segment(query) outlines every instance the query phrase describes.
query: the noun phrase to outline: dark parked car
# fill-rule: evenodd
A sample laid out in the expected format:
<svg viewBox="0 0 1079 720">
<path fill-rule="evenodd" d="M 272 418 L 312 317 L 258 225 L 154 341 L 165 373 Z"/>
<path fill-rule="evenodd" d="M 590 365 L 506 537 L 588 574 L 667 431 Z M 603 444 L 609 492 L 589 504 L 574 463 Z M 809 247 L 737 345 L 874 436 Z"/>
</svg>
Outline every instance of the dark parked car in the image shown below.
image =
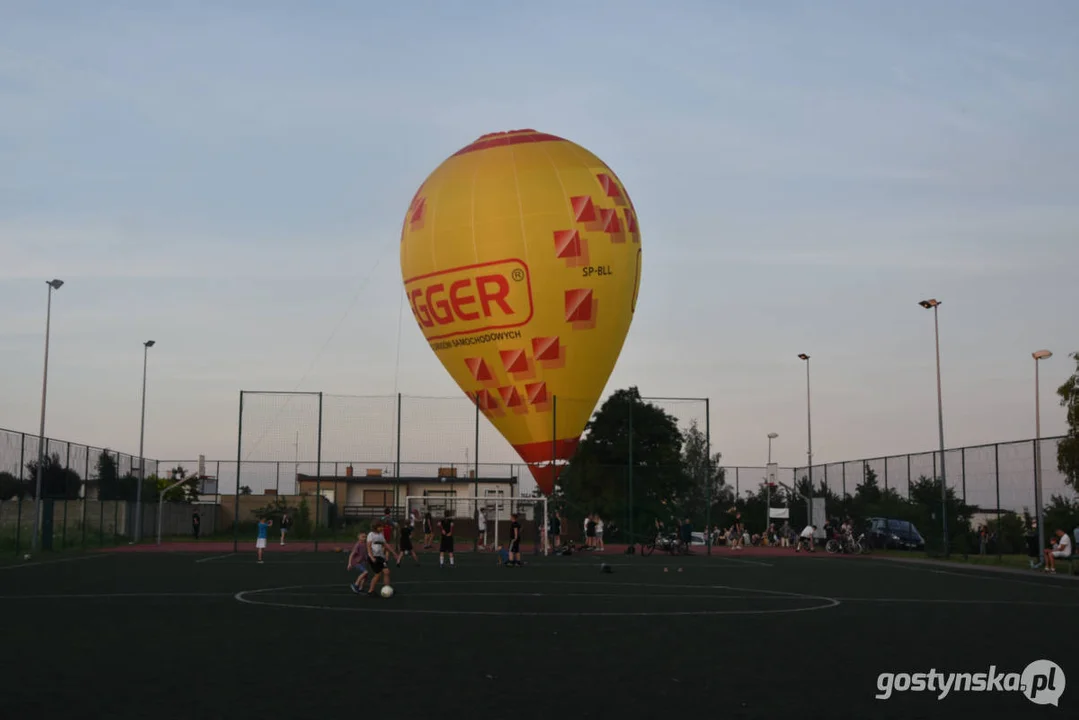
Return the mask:
<svg viewBox="0 0 1079 720">
<path fill-rule="evenodd" d="M 915 526 L 910 522 L 896 519 L 875 517 L 867 519 L 869 526 L 867 534 L 873 548 L 879 548 L 909 550 L 924 550 L 925 542 Z"/>
</svg>

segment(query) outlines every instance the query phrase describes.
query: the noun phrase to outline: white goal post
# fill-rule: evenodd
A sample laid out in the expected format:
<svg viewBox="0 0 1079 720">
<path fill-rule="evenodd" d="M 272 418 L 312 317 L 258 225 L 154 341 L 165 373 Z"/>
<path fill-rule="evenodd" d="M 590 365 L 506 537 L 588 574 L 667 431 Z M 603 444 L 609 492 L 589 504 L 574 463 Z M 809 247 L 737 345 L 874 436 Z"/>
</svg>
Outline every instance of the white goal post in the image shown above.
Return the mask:
<svg viewBox="0 0 1079 720">
<path fill-rule="evenodd" d="M 405 497 L 405 511 L 410 515 L 414 509 L 418 510 L 421 516 L 426 512 L 431 511 L 436 523 L 448 511 L 451 518 L 455 517 L 476 519 L 479 510 L 485 510 L 488 523 L 493 523 L 493 544 L 497 547 L 500 522 L 508 522 L 512 513 L 517 513 L 525 519 L 535 522 L 538 530 L 543 554 L 549 555 L 548 525 L 549 521 L 547 497 L 517 497 L 498 494 L 485 496 L 431 495 L 410 495 Z"/>
</svg>

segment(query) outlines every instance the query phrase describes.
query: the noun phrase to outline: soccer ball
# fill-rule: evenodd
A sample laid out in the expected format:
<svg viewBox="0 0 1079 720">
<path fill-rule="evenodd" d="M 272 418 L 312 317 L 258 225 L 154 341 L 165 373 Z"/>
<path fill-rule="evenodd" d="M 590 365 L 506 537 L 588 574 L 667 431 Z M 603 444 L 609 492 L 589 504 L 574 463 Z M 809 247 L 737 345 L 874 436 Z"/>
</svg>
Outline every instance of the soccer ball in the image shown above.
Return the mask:
<svg viewBox="0 0 1079 720">
<path fill-rule="evenodd" d="M 386 585 L 381 588 L 380 594 L 383 598 L 389 598 L 393 596 L 394 592 L 393 587 Z"/>
<path fill-rule="evenodd" d="M 28 561 L 31 559 L 31 555 L 29 553 L 25 553 L 23 557 L 24 557 L 24 561 Z"/>
</svg>

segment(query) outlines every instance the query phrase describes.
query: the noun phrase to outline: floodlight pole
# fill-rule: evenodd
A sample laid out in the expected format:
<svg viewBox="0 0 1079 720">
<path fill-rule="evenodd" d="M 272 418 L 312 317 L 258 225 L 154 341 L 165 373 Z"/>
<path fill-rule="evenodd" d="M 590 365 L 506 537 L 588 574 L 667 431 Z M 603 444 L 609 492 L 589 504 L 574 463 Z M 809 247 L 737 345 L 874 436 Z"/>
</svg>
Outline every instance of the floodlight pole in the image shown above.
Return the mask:
<svg viewBox="0 0 1079 720">
<path fill-rule="evenodd" d="M 134 543 L 140 543 L 143 508 L 141 503 L 143 486 L 145 479 L 144 439 L 145 429 L 146 395 L 148 356 L 148 350 L 155 345 L 155 340 L 144 341 L 144 366 L 142 386 L 139 456 L 139 481 L 136 492 L 136 509 Z"/>
<path fill-rule="evenodd" d="M 38 452 L 38 459 L 36 471 L 33 533 L 31 541 L 31 552 L 36 552 L 38 547 L 41 515 L 41 498 L 43 483 L 43 472 L 45 452 L 45 427 L 49 348 L 51 317 L 51 296 L 53 291 L 58 289 L 64 284 L 62 280 L 55 279 L 47 281 L 48 289 L 43 379 Z"/>
<path fill-rule="evenodd" d="M 1039 371 L 1040 361 L 1053 356 L 1050 350 L 1039 350 L 1032 354 L 1035 364 L 1035 406 L 1036 424 L 1035 447 L 1035 492 L 1036 514 L 1038 526 L 1039 551 L 1044 551 L 1046 544 L 1044 521 L 1041 457 L 1040 407 L 1040 375 Z"/>
<path fill-rule="evenodd" d="M 947 510 L 947 494 L 945 448 L 943 416 L 941 370 L 938 309 L 941 302 L 935 299 L 928 299 L 919 302 L 923 308 L 932 310 L 934 317 L 935 346 L 936 354 L 936 378 L 938 405 L 938 423 L 939 439 L 941 492 L 943 549 L 946 557 L 950 555 L 950 547 L 948 537 Z"/>
</svg>

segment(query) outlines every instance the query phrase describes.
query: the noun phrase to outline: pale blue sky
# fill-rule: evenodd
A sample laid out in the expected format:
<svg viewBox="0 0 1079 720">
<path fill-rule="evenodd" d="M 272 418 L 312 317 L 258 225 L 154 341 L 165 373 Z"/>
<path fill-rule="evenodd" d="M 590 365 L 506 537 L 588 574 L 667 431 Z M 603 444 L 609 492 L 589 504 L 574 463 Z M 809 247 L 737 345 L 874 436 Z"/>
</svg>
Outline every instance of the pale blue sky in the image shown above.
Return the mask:
<svg viewBox="0 0 1079 720">
<path fill-rule="evenodd" d="M 647 395 L 711 397 L 713 444 L 730 464 L 764 463 L 767 432 L 779 432 L 774 457 L 785 466 L 805 463 L 805 373 L 797 352 L 813 355 L 814 451 L 818 462 L 931 449 L 937 444 L 932 319 L 915 302 L 940 297 L 946 431 L 948 446 L 1033 437 L 1033 350 L 1048 346 L 1057 355 L 1043 364 L 1043 433 L 1063 433 L 1064 416 L 1051 393 L 1072 367 L 1066 353 L 1079 349 L 1073 312 L 1079 301 L 1079 4 L 1072 2 L 553 2 L 0 2 L 0 427 L 37 430 L 47 278 L 67 281 L 54 298 L 48 435 L 137 452 L 143 340 L 152 339 L 146 451 L 151 458 L 234 457 L 238 389 L 304 389 L 363 395 L 460 395 L 406 312 L 398 369 L 399 224 L 418 183 L 446 156 L 486 132 L 529 126 L 569 138 L 593 150 L 619 173 L 640 212 L 645 263 L 637 315 L 608 390 L 635 384 Z M 419 432 L 428 444 L 446 443 L 446 460 L 464 460 L 450 419 Z M 361 436 L 366 422 L 359 411 L 346 414 Z M 513 458 L 491 442 L 488 460 Z"/>
</svg>

